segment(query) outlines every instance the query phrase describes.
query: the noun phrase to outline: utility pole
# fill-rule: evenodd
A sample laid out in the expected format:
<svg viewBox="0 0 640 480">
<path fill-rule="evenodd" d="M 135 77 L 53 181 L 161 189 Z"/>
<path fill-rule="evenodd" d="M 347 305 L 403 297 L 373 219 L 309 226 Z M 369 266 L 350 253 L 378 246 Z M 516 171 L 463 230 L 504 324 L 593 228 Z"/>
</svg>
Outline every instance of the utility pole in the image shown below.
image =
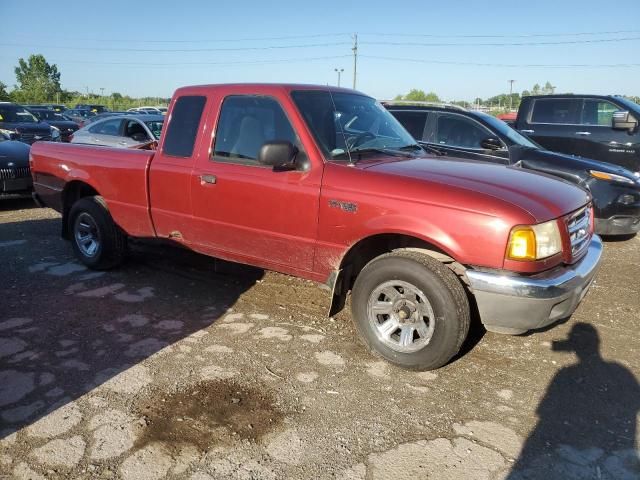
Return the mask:
<svg viewBox="0 0 640 480">
<path fill-rule="evenodd" d="M 101 100 L 104 96 L 104 92 L 105 88 L 104 87 L 100 87 L 101 95 Z"/>
<path fill-rule="evenodd" d="M 89 88 L 88 86 L 84 87 L 86 88 L 86 96 L 88 99 L 89 95 Z"/>
<path fill-rule="evenodd" d="M 356 32 L 353 37 L 354 41 L 354 45 L 352 49 L 354 57 L 353 76 L 353 89 L 356 89 L 357 67 L 358 42 L 358 37 Z"/>
<path fill-rule="evenodd" d="M 513 83 L 516 81 L 512 79 L 507 81 L 510 83 L 510 87 L 509 104 L 509 109 L 511 112 L 512 108 L 512 103 L 513 99 L 512 95 L 513 91 Z"/>
<path fill-rule="evenodd" d="M 341 83 L 341 75 L 343 71 L 344 73 L 344 68 L 338 69 L 339 68 L 334 68 L 334 71 L 337 72 L 338 79 L 337 84 L 338 87 L 340 87 Z"/>
</svg>

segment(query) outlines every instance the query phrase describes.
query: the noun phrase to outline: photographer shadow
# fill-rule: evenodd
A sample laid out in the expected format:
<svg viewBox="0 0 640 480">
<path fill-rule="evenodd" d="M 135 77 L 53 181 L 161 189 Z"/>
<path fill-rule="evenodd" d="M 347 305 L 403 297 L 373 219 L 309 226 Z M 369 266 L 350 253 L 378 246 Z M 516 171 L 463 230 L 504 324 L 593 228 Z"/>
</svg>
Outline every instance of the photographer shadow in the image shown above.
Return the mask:
<svg viewBox="0 0 640 480">
<path fill-rule="evenodd" d="M 511 480 L 540 479 L 640 479 L 640 466 L 636 425 L 637 415 L 640 410 L 640 387 L 633 373 L 619 363 L 606 361 L 600 354 L 600 340 L 597 330 L 591 325 L 584 323 L 576 323 L 566 340 L 554 342 L 553 349 L 557 351 L 576 352 L 578 363 L 564 368 L 558 372 L 551 382 L 543 399 L 536 410 L 539 420 L 534 430 L 527 440 L 507 479 Z"/>
</svg>

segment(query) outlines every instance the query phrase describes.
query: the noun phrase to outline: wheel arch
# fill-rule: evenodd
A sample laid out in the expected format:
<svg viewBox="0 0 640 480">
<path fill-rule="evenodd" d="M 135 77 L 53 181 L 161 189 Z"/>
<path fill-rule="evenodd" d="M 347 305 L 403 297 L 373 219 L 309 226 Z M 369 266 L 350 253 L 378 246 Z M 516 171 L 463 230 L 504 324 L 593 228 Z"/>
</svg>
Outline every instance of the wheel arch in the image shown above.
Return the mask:
<svg viewBox="0 0 640 480">
<path fill-rule="evenodd" d="M 328 315 L 334 315 L 344 308 L 347 295 L 353 286 L 355 279 L 367 263 L 381 255 L 400 249 L 408 249 L 421 252 L 443 263 L 456 273 L 466 283 L 465 267 L 456 261 L 455 257 L 435 242 L 417 236 L 401 233 L 389 232 L 391 233 L 379 233 L 364 238 L 353 244 L 344 254 L 337 269 L 332 271 L 328 282 L 332 292 L 332 297 Z"/>
<path fill-rule="evenodd" d="M 79 199 L 90 196 L 97 196 L 100 194 L 93 186 L 86 182 L 81 180 L 72 180 L 66 184 L 62 192 L 62 234 L 63 238 L 68 239 L 70 238 L 69 231 L 69 213 L 73 204 L 77 202 Z"/>
</svg>

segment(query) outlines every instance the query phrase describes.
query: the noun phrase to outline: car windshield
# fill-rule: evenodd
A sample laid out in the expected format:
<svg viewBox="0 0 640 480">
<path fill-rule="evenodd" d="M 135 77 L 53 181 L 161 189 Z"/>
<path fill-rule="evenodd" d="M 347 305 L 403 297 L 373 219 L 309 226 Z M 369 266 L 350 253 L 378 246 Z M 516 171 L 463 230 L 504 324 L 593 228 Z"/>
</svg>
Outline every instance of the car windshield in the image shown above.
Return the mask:
<svg viewBox="0 0 640 480">
<path fill-rule="evenodd" d="M 38 121 L 36 117 L 23 107 L 15 105 L 0 105 L 0 122 L 21 123 L 37 123 Z"/>
<path fill-rule="evenodd" d="M 511 140 L 515 144 L 525 147 L 538 149 L 542 148 L 541 146 L 529 139 L 512 128 L 505 122 L 490 115 L 483 114 L 483 119 L 494 129 Z"/>
<path fill-rule="evenodd" d="M 153 135 L 157 141 L 160 137 L 163 125 L 163 121 L 146 121 L 145 123 Z"/>
<path fill-rule="evenodd" d="M 616 97 L 616 100 L 623 104 L 629 111 L 633 112 L 636 116 L 640 116 L 640 105 L 626 98 L 622 97 Z"/>
<path fill-rule="evenodd" d="M 363 95 L 352 93 L 315 90 L 292 91 L 292 98 L 326 157 L 331 160 L 343 160 L 356 161 L 362 154 L 389 153 L 397 153 L 405 149 L 420 148 L 415 146 L 416 142 L 392 115 L 374 99 Z"/>
</svg>

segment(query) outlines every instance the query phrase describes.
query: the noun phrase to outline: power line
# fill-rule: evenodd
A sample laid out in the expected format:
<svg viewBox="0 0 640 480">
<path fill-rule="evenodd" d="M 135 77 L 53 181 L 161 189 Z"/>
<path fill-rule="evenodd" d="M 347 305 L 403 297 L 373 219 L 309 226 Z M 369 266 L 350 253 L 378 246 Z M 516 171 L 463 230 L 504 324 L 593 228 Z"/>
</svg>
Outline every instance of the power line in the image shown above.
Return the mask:
<svg viewBox="0 0 640 480">
<path fill-rule="evenodd" d="M 151 63 L 129 62 L 110 62 L 88 61 L 74 61 L 52 62 L 59 64 L 73 64 L 107 66 L 122 66 L 146 68 L 161 67 L 186 66 L 196 66 L 196 67 L 217 65 L 224 66 L 244 65 L 265 64 L 292 63 L 296 63 L 312 61 L 329 60 L 348 58 L 353 55 L 346 54 L 346 55 L 331 56 L 311 57 L 289 58 L 282 59 L 238 61 L 201 62 L 157 62 Z M 2 57 L 8 58 L 6 55 Z"/>
<path fill-rule="evenodd" d="M 235 51 L 249 51 L 266 50 L 289 49 L 302 48 L 325 47 L 350 45 L 350 42 L 335 42 L 331 43 L 321 43 L 313 44 L 291 45 L 257 46 L 247 47 L 211 48 L 192 48 L 170 49 L 151 49 L 129 48 L 105 47 L 84 47 L 70 46 L 48 45 L 24 44 L 0 43 L 0 46 L 25 47 L 33 48 L 70 50 L 105 51 L 158 53 L 174 53 L 197 52 L 212 52 Z"/>
<path fill-rule="evenodd" d="M 617 68 L 640 67 L 640 63 L 612 64 L 523 64 L 491 63 L 467 62 L 426 59 L 405 58 L 382 56 L 360 55 L 361 58 L 375 59 L 380 60 L 405 62 L 431 64 L 451 65 L 462 66 L 491 67 L 522 68 Z"/>
<path fill-rule="evenodd" d="M 640 33 L 640 30 L 620 30 L 616 31 L 587 32 L 561 33 L 543 33 L 521 34 L 493 34 L 489 35 L 483 34 L 482 35 L 470 34 L 459 35 L 455 34 L 432 34 L 410 33 L 369 32 L 361 33 L 362 36 L 412 37 L 433 38 L 532 38 L 586 36 L 608 35 L 625 34 L 635 34 Z"/>
<path fill-rule="evenodd" d="M 364 41 L 360 44 L 367 45 L 404 46 L 422 46 L 426 47 L 459 46 L 529 46 L 552 45 L 586 44 L 620 42 L 623 41 L 635 41 L 640 40 L 640 36 L 634 37 L 627 37 L 611 39 L 596 39 L 540 42 L 513 42 L 497 43 L 499 42 L 483 43 L 470 42 L 462 43 L 446 43 L 442 42 L 434 43 L 408 42 L 370 41 Z"/>
<path fill-rule="evenodd" d="M 152 39 L 147 40 L 127 38 L 127 39 L 118 38 L 114 39 L 102 38 L 80 38 L 73 36 L 66 36 L 56 35 L 56 38 L 61 39 L 65 38 L 69 40 L 84 42 L 98 42 L 121 43 L 161 44 L 174 43 L 180 44 L 195 43 L 232 43 L 250 41 L 262 41 L 285 40 L 336 37 L 348 37 L 350 33 L 327 33 L 323 34 L 295 35 L 285 36 L 263 37 L 230 38 L 228 39 L 213 39 L 209 38 L 205 39 L 179 39 L 175 40 L 159 39 L 158 40 Z"/>
</svg>

